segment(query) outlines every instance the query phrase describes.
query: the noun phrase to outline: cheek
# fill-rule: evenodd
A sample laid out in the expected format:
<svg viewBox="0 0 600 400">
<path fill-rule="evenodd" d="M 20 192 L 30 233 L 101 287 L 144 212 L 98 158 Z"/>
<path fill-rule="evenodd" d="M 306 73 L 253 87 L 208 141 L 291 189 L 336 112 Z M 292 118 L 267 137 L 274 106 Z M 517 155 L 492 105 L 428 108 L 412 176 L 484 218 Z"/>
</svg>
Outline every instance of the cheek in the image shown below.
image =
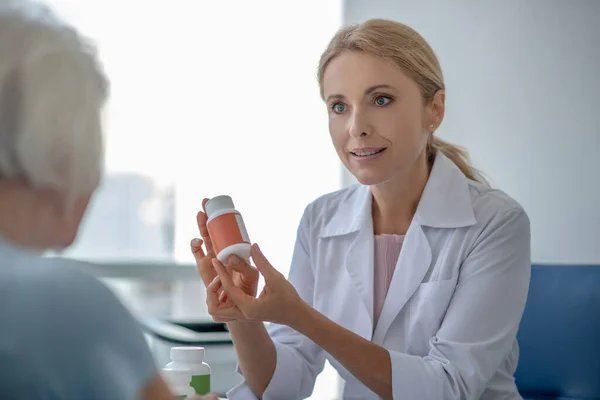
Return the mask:
<svg viewBox="0 0 600 400">
<path fill-rule="evenodd" d="M 390 141 L 398 151 L 413 151 L 421 146 L 424 140 L 426 140 L 426 135 L 421 126 L 420 115 L 414 112 L 408 112 L 405 110 L 394 110 L 383 117 L 378 118 L 381 135 Z"/>
<path fill-rule="evenodd" d="M 427 134 L 421 130 L 419 124 L 408 123 L 400 133 L 394 147 L 396 152 L 400 153 L 402 158 L 409 158 L 411 159 L 418 156 L 422 152 L 426 145 L 427 141 Z"/>
</svg>

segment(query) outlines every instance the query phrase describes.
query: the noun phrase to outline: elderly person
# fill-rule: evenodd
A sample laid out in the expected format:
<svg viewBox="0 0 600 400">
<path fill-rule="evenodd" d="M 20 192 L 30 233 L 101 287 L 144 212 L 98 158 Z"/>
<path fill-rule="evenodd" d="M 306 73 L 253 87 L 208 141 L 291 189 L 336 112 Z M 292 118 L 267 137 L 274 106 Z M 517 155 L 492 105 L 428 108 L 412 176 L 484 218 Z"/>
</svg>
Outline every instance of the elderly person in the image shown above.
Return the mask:
<svg viewBox="0 0 600 400">
<path fill-rule="evenodd" d="M 77 261 L 43 258 L 39 254 L 48 249 L 62 250 L 74 241 L 91 197 L 99 182 L 102 169 L 103 150 L 101 110 L 106 98 L 108 85 L 91 46 L 73 29 L 60 22 L 45 9 L 31 3 L 0 1 L 0 322 L 0 399 L 129 399 L 164 400 L 174 398 L 159 373 L 137 323 L 110 291 L 101 282 L 79 271 Z"/>
</svg>

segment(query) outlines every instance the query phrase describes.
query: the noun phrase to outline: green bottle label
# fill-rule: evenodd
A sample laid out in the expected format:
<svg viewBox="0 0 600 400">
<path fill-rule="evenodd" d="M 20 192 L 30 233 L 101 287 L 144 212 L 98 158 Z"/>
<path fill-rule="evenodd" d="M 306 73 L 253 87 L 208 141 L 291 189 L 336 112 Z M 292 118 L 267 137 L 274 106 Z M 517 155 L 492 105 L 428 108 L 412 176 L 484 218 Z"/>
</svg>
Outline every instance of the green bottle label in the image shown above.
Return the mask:
<svg viewBox="0 0 600 400">
<path fill-rule="evenodd" d="M 205 395 L 210 393 L 210 375 L 193 375 L 192 378 L 191 385 L 194 389 L 196 394 L 201 395 Z"/>
</svg>

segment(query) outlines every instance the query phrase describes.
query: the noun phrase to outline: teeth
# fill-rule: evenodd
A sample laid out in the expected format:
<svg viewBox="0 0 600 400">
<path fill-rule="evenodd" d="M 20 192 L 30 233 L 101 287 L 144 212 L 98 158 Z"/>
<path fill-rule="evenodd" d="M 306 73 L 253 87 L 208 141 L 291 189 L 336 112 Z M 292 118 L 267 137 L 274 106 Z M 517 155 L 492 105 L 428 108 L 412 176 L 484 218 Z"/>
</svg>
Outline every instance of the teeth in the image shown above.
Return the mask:
<svg viewBox="0 0 600 400">
<path fill-rule="evenodd" d="M 380 149 L 378 150 L 367 152 L 354 152 L 353 154 L 357 155 L 358 156 L 363 157 L 373 155 L 378 153 L 382 151 L 384 149 Z"/>
</svg>

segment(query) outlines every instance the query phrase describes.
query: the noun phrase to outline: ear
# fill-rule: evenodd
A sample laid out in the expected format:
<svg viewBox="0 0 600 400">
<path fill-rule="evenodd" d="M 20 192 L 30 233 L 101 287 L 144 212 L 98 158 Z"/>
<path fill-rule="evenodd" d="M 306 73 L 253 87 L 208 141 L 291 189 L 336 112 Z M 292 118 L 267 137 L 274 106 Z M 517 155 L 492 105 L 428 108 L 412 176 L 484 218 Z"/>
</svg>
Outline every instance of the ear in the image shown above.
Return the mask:
<svg viewBox="0 0 600 400">
<path fill-rule="evenodd" d="M 433 97 L 427 106 L 427 114 L 426 129 L 431 132 L 436 131 L 441 124 L 443 120 L 445 112 L 445 90 L 438 90 Z"/>
</svg>

